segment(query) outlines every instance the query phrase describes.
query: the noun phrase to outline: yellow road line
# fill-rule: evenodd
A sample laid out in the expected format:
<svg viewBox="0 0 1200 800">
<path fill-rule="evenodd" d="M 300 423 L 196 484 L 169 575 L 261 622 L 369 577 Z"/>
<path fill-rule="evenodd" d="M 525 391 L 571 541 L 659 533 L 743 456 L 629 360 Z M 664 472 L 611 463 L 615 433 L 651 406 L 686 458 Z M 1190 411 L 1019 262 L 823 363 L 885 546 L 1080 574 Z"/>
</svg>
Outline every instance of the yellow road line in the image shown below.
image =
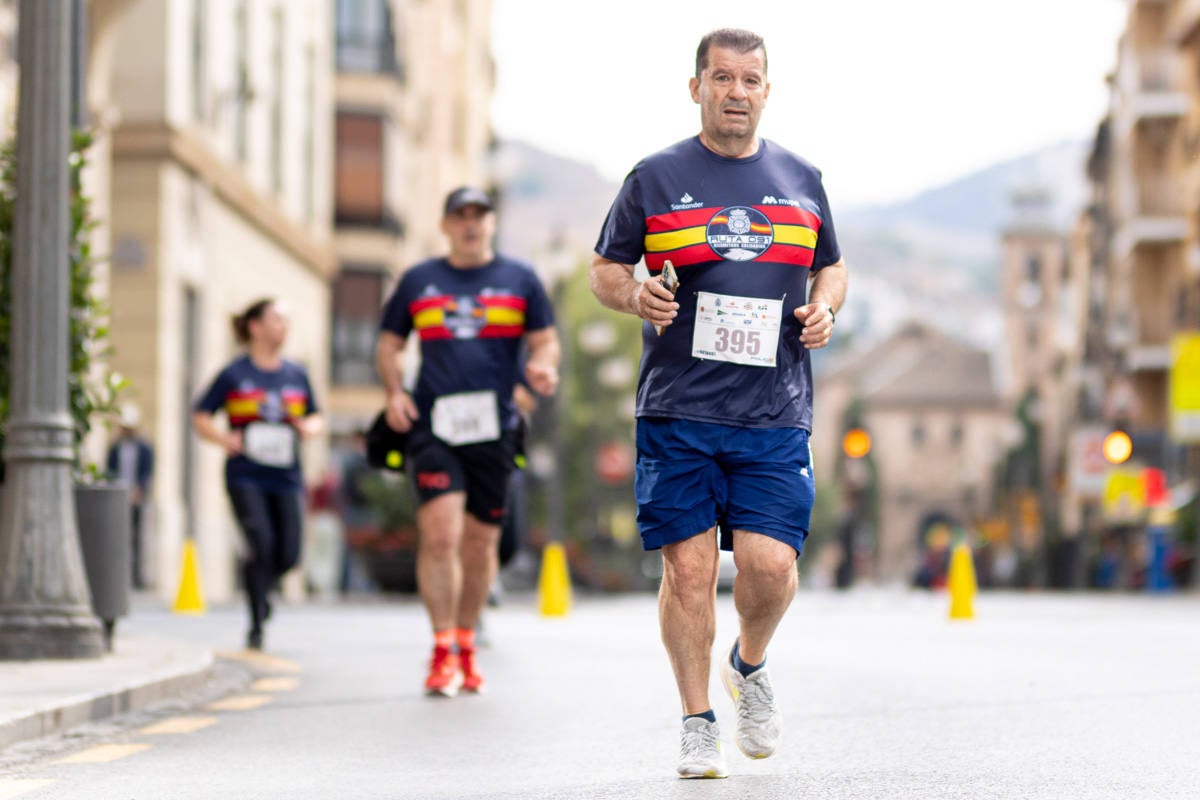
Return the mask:
<svg viewBox="0 0 1200 800">
<path fill-rule="evenodd" d="M 210 704 L 204 708 L 209 711 L 242 711 L 255 709 L 270 703 L 274 698 L 269 695 L 258 694 L 260 695 L 241 695 L 228 698 Z"/>
<path fill-rule="evenodd" d="M 260 679 L 251 685 L 251 691 L 258 692 L 271 692 L 290 691 L 296 689 L 300 683 L 299 677 L 270 677 Z"/>
<path fill-rule="evenodd" d="M 26 793 L 47 787 L 55 783 L 54 779 L 16 779 L 0 778 L 0 800 L 10 800 Z"/>
<path fill-rule="evenodd" d="M 283 672 L 298 673 L 303 670 L 298 663 L 282 658 L 251 650 L 219 652 L 217 657 L 240 661 L 274 671 Z"/>
<path fill-rule="evenodd" d="M 136 754 L 150 748 L 149 744 L 125 744 L 123 745 L 101 745 L 78 752 L 66 757 L 50 762 L 57 764 L 87 763 L 107 763 Z"/>
<path fill-rule="evenodd" d="M 218 717 L 194 717 L 182 716 L 167 719 L 141 729 L 141 733 L 149 735 L 163 735 L 192 733 L 210 726 L 218 722 Z"/>
</svg>

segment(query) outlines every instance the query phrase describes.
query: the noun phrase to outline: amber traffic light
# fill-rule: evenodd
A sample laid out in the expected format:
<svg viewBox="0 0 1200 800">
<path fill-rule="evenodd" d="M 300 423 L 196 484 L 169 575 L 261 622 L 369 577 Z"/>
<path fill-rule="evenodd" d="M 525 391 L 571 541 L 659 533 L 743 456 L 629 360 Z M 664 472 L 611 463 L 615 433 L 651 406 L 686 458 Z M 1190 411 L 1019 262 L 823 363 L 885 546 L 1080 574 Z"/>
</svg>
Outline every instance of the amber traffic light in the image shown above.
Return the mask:
<svg viewBox="0 0 1200 800">
<path fill-rule="evenodd" d="M 1122 430 L 1115 430 L 1105 437 L 1102 447 L 1105 459 L 1110 463 L 1116 465 L 1123 463 L 1129 459 L 1132 453 L 1132 442 L 1127 433 Z"/>
<path fill-rule="evenodd" d="M 844 435 L 842 443 L 843 451 L 847 457 L 854 459 L 865 457 L 869 453 L 871 446 L 871 438 L 868 432 L 861 428 L 854 428 L 847 431 Z"/>
</svg>

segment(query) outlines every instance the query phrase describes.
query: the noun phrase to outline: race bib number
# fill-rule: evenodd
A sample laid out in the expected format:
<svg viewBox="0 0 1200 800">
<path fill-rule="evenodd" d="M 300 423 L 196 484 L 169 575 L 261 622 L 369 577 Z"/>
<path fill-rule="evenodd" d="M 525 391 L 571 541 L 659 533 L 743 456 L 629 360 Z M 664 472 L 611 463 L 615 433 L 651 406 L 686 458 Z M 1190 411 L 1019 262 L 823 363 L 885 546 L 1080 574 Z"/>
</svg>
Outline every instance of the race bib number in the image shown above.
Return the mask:
<svg viewBox="0 0 1200 800">
<path fill-rule="evenodd" d="M 692 355 L 697 358 L 771 368 L 776 366 L 777 347 L 782 316 L 782 301 L 697 292 L 697 307 L 694 326 Z"/>
<path fill-rule="evenodd" d="M 291 425 L 280 423 L 254 422 L 246 426 L 243 433 L 243 451 L 247 458 L 260 464 L 280 468 L 290 468 L 296 464 L 296 431 Z"/>
<path fill-rule="evenodd" d="M 501 438 L 496 395 L 494 391 L 487 390 L 443 396 L 436 400 L 432 410 L 432 429 L 435 436 L 453 446 L 495 441 Z"/>
</svg>

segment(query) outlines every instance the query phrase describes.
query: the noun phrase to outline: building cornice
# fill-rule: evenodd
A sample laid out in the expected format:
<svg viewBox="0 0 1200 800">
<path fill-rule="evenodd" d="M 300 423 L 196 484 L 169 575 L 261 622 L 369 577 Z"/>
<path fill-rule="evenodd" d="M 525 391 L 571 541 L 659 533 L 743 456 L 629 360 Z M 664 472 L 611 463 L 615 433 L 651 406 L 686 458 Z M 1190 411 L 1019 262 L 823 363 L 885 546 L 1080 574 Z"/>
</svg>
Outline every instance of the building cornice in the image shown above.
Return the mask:
<svg viewBox="0 0 1200 800">
<path fill-rule="evenodd" d="M 208 185 L 221 200 L 318 277 L 328 280 L 335 274 L 337 267 L 336 253 L 330 244 L 321 242 L 308 231 L 289 218 L 252 186 L 240 172 L 226 164 L 206 145 L 195 136 L 162 123 L 121 125 L 113 132 L 113 159 L 169 161 L 178 165 Z"/>
</svg>

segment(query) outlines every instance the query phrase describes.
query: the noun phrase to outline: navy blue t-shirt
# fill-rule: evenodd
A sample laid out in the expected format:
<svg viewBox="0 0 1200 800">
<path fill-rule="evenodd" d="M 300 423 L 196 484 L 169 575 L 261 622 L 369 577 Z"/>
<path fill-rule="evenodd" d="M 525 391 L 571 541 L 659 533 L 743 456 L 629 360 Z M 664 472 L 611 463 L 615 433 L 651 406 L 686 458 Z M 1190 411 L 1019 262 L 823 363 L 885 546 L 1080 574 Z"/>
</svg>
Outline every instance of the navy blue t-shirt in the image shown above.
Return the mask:
<svg viewBox="0 0 1200 800">
<path fill-rule="evenodd" d="M 381 328 L 406 339 L 414 330 L 419 337 L 421 364 L 413 394 L 421 418 L 428 422 L 436 398 L 456 393 L 487 390 L 496 392 L 501 429 L 516 430 L 520 419 L 511 394 L 521 375 L 523 337 L 526 333 L 546 329 L 554 324 L 553 311 L 542 283 L 528 264 L 498 254 L 489 264 L 477 268 L 461 269 L 453 267 L 446 258 L 430 259 L 412 266 L 404 275 L 385 306 Z"/>
<path fill-rule="evenodd" d="M 277 371 L 265 371 L 256 367 L 248 355 L 243 355 L 222 369 L 194 406 L 194 410 L 213 414 L 224 409 L 231 429 L 243 430 L 253 422 L 288 423 L 317 412 L 317 406 L 306 370 L 301 364 L 285 360 Z M 293 461 L 291 467 L 276 467 L 254 461 L 242 454 L 229 457 L 226 462 L 226 479 L 228 483 L 247 484 L 274 491 L 292 491 L 304 489 L 299 457 L 299 439 L 297 435 Z"/>
<path fill-rule="evenodd" d="M 622 264 L 635 264 L 644 257 L 650 275 L 660 275 L 665 260 L 671 260 L 681 282 L 675 297 L 680 306 L 677 317 L 660 337 L 648 322 L 643 327 L 643 349 L 637 397 L 637 416 L 678 418 L 759 428 L 799 427 L 811 431 L 812 381 L 809 353 L 798 340 L 802 329 L 792 312 L 806 302 L 807 282 L 812 273 L 841 259 L 820 172 L 808 162 L 772 142 L 761 138 L 758 152 L 747 158 L 724 158 L 705 147 L 697 135 L 640 161 L 627 177 L 605 221 L 595 251 L 602 257 Z M 693 336 L 697 310 L 697 292 L 783 302 L 774 367 L 749 365 L 693 356 Z M 751 317 L 760 307 L 747 303 L 735 313 Z"/>
</svg>

